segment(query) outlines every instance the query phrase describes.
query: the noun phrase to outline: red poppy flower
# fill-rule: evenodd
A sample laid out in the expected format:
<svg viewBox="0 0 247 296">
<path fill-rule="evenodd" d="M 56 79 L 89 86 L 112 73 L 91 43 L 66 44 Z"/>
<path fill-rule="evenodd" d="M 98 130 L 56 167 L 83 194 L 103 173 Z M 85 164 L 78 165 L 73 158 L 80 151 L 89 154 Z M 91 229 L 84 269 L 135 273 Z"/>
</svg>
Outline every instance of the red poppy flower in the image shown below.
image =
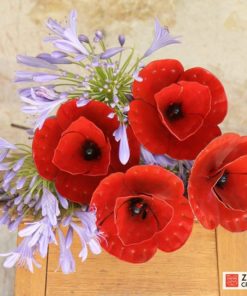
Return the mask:
<svg viewBox="0 0 247 296">
<path fill-rule="evenodd" d="M 47 119 L 44 124 L 41 130 L 35 132 L 33 143 L 33 157 L 38 171 L 41 176 L 48 180 L 55 181 L 55 185 L 59 193 L 65 197 L 75 202 L 84 203 L 89 203 L 92 193 L 99 183 L 107 174 L 117 171 L 123 171 L 132 166 L 139 163 L 139 145 L 130 127 L 127 128 L 127 132 L 130 149 L 130 158 L 128 162 L 125 166 L 120 163 L 118 156 L 119 143 L 116 142 L 113 136 L 113 132 L 118 128 L 120 122 L 115 118 L 111 119 L 107 117 L 113 110 L 103 103 L 95 101 L 92 101 L 83 107 L 76 107 L 76 100 L 70 100 L 61 106 L 58 111 L 56 117 Z"/>
<path fill-rule="evenodd" d="M 140 71 L 139 75 L 142 79 L 142 82 L 136 81 L 133 84 L 133 95 L 135 99 L 130 106 L 129 119 L 134 132 L 139 141 L 149 150 L 156 154 L 167 154 L 176 159 L 194 159 L 199 152 L 214 138 L 222 133 L 217 125 L 223 120 L 227 112 L 227 101 L 224 89 L 220 81 L 210 72 L 202 68 L 193 68 L 184 72 L 183 67 L 178 60 L 158 60 L 150 63 Z"/>
<path fill-rule="evenodd" d="M 195 214 L 200 222 L 205 228 L 212 229 L 216 228 L 218 224 L 231 231 L 235 232 L 247 230 L 247 137 L 241 137 L 236 134 L 224 134 L 211 142 L 198 156 L 195 161 L 189 180 L 188 192 L 191 206 Z"/>
<path fill-rule="evenodd" d="M 149 165 L 131 167 L 126 173 L 114 173 L 102 180 L 93 195 L 91 202 L 91 207 L 96 208 L 97 222 L 98 229 L 103 232 L 105 237 L 102 240 L 102 245 L 108 252 L 122 260 L 135 263 L 141 263 L 150 259 L 155 253 L 157 249 L 167 252 L 173 251 L 181 247 L 186 241 L 191 233 L 193 222 L 193 217 L 191 209 L 187 200 L 183 195 L 184 189 L 182 181 L 172 173 L 158 166 Z"/>
</svg>

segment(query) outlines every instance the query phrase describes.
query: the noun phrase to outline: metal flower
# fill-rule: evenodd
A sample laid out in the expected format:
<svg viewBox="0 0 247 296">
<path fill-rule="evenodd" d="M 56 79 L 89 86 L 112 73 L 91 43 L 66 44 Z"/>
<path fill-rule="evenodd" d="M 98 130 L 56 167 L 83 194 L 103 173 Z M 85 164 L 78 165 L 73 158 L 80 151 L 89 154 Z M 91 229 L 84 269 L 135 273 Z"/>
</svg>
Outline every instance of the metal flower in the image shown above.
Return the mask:
<svg viewBox="0 0 247 296">
<path fill-rule="evenodd" d="M 25 267 L 29 269 L 29 271 L 33 273 L 34 269 L 33 268 L 33 263 L 36 267 L 41 268 L 41 265 L 35 260 L 34 255 L 35 251 L 36 251 L 35 247 L 30 247 L 29 244 L 29 238 L 25 238 L 14 251 L 8 253 L 2 254 L 0 254 L 0 257 L 7 257 L 7 258 L 4 263 L 4 267 L 9 268 L 11 268 L 16 265 L 21 267 Z"/>
<path fill-rule="evenodd" d="M 176 36 L 171 36 L 167 27 L 165 27 L 161 26 L 157 18 L 156 17 L 155 24 L 155 33 L 153 41 L 151 45 L 146 52 L 145 52 L 143 57 L 145 58 L 150 55 L 154 52 L 161 48 L 171 44 L 179 43 L 181 42 L 177 39 L 180 37 Z"/>
</svg>

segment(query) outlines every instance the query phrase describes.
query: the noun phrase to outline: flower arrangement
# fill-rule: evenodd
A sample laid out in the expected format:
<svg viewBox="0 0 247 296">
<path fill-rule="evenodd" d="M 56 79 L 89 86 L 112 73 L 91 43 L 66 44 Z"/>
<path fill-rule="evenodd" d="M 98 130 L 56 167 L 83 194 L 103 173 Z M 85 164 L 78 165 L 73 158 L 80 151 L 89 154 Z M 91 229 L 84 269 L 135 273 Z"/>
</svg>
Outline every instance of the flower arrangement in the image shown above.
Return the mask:
<svg viewBox="0 0 247 296">
<path fill-rule="evenodd" d="M 44 40 L 51 43 L 56 49 L 50 53 L 42 53 L 34 57 L 18 55 L 17 62 L 26 66 L 41 69 L 37 72 L 27 71 L 17 71 L 15 81 L 30 85 L 19 90 L 23 113 L 30 115 L 32 128 L 28 128 L 27 132 L 32 141 L 31 145 L 12 144 L 0 137 L 1 200 L 4 204 L 0 220 L 0 224 L 7 225 L 10 231 L 17 230 L 21 222 L 26 222 L 24 227 L 18 233 L 22 240 L 18 247 L 10 253 L 0 255 L 6 257 L 4 267 L 24 266 L 33 272 L 33 265 L 40 267 L 36 255 L 47 256 L 49 244 L 59 244 L 60 250 L 59 266 L 63 273 L 75 272 L 76 266 L 71 250 L 74 235 L 79 235 L 82 247 L 79 256 L 82 261 L 86 260 L 89 248 L 93 254 L 101 254 L 101 247 L 119 259 L 134 263 L 143 263 L 152 258 L 158 249 L 167 252 L 175 251 L 185 244 L 191 233 L 195 217 L 206 229 L 215 229 L 219 224 L 231 232 L 247 230 L 247 201 L 246 197 L 247 171 L 247 138 L 231 133 L 221 135 L 220 125 L 227 113 L 227 98 L 222 84 L 213 74 L 204 68 L 196 67 L 185 70 L 179 61 L 172 59 L 163 59 L 146 63 L 146 58 L 159 49 L 168 45 L 179 43 L 179 37 L 175 37 L 155 19 L 154 41 L 141 57 L 136 57 L 133 48 L 125 47 L 125 36 L 119 34 L 117 47 L 106 48 L 104 34 L 97 30 L 92 40 L 86 35 L 77 33 L 76 24 L 77 12 L 71 11 L 68 25 L 64 26 L 52 19 L 47 20 L 47 26 L 52 34 Z"/>
</svg>

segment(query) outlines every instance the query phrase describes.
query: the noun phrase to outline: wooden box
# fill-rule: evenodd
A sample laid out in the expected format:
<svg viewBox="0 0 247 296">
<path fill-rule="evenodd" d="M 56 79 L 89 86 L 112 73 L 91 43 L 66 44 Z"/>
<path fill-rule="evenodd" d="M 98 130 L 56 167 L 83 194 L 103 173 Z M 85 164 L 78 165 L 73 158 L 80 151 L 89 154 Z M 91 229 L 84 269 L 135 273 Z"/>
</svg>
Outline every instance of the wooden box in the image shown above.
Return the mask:
<svg viewBox="0 0 247 296">
<path fill-rule="evenodd" d="M 16 275 L 15 296 L 111 296 L 143 296 L 147 295 L 154 296 L 224 296 L 230 295 L 234 296 L 247 295 L 247 291 L 231 290 L 222 290 L 222 275 L 223 271 L 247 271 L 247 232 L 234 234 L 220 228 L 215 231 L 211 231 L 204 229 L 197 223 L 195 223 L 192 235 L 186 245 L 179 250 L 173 253 L 168 253 L 158 252 L 154 258 L 147 263 L 139 265 L 129 264 L 118 260 L 106 253 L 96 256 L 89 256 L 86 262 L 82 263 L 77 259 L 77 272 L 70 275 L 63 275 L 60 271 L 56 271 L 58 263 L 59 250 L 57 246 L 50 247 L 47 259 L 42 261 L 43 266 L 41 270 L 36 270 L 34 275 L 22 269 L 17 270 Z M 73 252 L 76 259 L 80 249 L 79 241 L 75 240 L 73 244 Z"/>
</svg>

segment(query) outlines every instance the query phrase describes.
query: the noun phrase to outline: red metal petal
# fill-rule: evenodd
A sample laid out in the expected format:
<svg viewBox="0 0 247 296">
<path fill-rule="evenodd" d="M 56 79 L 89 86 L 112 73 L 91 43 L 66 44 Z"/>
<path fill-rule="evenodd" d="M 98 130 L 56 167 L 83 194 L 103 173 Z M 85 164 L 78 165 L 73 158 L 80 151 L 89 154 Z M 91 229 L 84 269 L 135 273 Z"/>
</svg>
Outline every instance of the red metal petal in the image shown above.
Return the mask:
<svg viewBox="0 0 247 296">
<path fill-rule="evenodd" d="M 179 196 L 183 195 L 184 189 L 183 183 L 180 178 L 179 178 L 174 174 L 167 170 L 161 167 L 153 165 L 142 165 L 140 166 L 135 166 L 129 169 L 124 176 L 126 185 L 135 195 L 142 194 L 151 195 L 163 199 L 167 201 L 178 198 Z"/>
<path fill-rule="evenodd" d="M 143 212 L 137 215 L 133 215 L 131 206 L 131 202 L 133 202 L 134 196 L 124 197 L 119 197 L 116 201 L 115 210 L 114 208 L 115 218 L 115 222 L 117 229 L 117 233 L 120 239 L 124 245 L 129 245 L 144 242 L 142 241 L 148 240 L 154 237 L 155 233 L 162 230 L 167 224 L 170 220 L 173 214 L 173 209 L 164 200 L 153 197 L 149 197 L 141 194 L 138 196 L 146 207 L 144 210 L 145 212 L 145 217 Z"/>
<path fill-rule="evenodd" d="M 227 99 L 224 88 L 222 84 L 212 73 L 205 69 L 199 67 L 195 67 L 187 70 L 181 75 L 180 80 L 193 81 L 195 81 L 208 86 L 211 92 L 212 98 L 211 112 L 210 113 L 207 118 L 207 124 L 218 124 L 223 121 L 223 120 L 227 113 Z"/>
<path fill-rule="evenodd" d="M 61 195 L 70 200 L 77 203 L 84 204 L 89 204 L 93 193 L 95 189 L 98 185 L 99 184 L 103 177 L 79 175 L 72 175 L 65 172 L 60 171 L 57 176 L 55 181 L 55 185 L 57 190 Z"/>
<path fill-rule="evenodd" d="M 158 248 L 166 252 L 170 252 L 174 251 L 183 246 L 189 237 L 192 231 L 193 223 L 194 218 L 190 207 L 188 202 L 183 196 L 178 199 L 174 200 L 173 206 L 174 214 L 170 222 L 164 229 L 164 230 L 156 234 L 156 239 L 158 244 Z"/>
<path fill-rule="evenodd" d="M 202 85 L 196 82 L 186 82 L 182 81 L 178 84 L 173 84 L 168 87 L 164 88 L 159 92 L 155 96 L 155 98 L 160 115 L 164 124 L 173 135 L 179 140 L 184 140 L 197 132 L 203 124 L 206 117 L 210 111 L 211 107 L 211 95 L 208 87 Z M 177 118 L 171 117 L 169 110 L 176 105 L 179 111 L 180 109 L 180 115 L 178 114 Z"/>
<path fill-rule="evenodd" d="M 216 196 L 212 190 L 211 184 L 206 182 L 207 181 L 202 179 L 196 181 L 196 187 L 194 181 L 192 181 L 188 188 L 189 192 L 189 201 L 192 209 L 195 215 L 199 221 L 205 228 L 210 229 L 215 229 L 218 225 L 220 220 L 219 217 L 218 201 Z"/>
<path fill-rule="evenodd" d="M 226 177 L 226 181 L 224 185 L 220 186 L 215 185 L 214 189 L 217 194 L 221 199 L 224 204 L 228 207 L 238 210 L 247 211 L 247 197 L 246 199 L 247 193 L 247 155 L 245 155 L 226 165 L 222 170 L 227 173 Z"/>
<path fill-rule="evenodd" d="M 82 174 L 90 176 L 107 175 L 108 169 L 110 162 L 110 150 L 111 148 L 104 134 L 95 124 L 84 117 L 80 117 L 80 118 L 76 120 L 64 131 L 57 147 L 54 154 L 53 163 L 61 170 L 69 173 L 74 175 L 77 174 Z M 88 141 L 94 143 L 99 150 L 100 155 L 97 159 L 89 160 L 85 159 L 83 155 L 83 150 Z"/>
<path fill-rule="evenodd" d="M 56 118 L 48 118 L 44 123 L 43 127 L 39 130 L 38 128 L 35 133 L 32 146 L 33 156 L 34 161 L 39 174 L 44 178 L 49 180 L 53 180 L 56 176 L 58 172 L 57 168 L 52 162 L 53 157 L 55 149 L 58 143 L 61 136 L 62 130 L 57 122 Z"/>
<path fill-rule="evenodd" d="M 232 150 L 230 154 L 225 158 L 224 163 L 229 163 L 238 158 L 242 156 L 246 155 L 247 147 L 247 136 L 242 136 L 240 137 L 239 135 L 235 134 L 236 138 L 236 142 L 234 147 L 232 143 Z"/>
<path fill-rule="evenodd" d="M 96 190 L 94 191 L 90 205 L 91 207 L 96 208 L 97 212 L 96 211 L 97 220 L 100 225 L 109 215 L 113 214 L 114 209 L 117 198 L 123 196 L 128 196 L 135 193 L 129 189 L 126 185 L 124 181 L 124 173 L 115 173 L 108 176 L 102 180 Z"/>
<path fill-rule="evenodd" d="M 183 72 L 183 67 L 179 61 L 170 59 L 164 60 L 159 60 L 151 62 L 140 71 L 139 76 L 143 79 L 142 82 L 134 81 L 133 86 L 133 95 L 135 99 L 140 99 L 145 101 L 148 103 L 155 105 L 154 95 L 158 92 L 163 88 L 168 86 L 173 83 L 177 82 L 179 78 Z"/>
<path fill-rule="evenodd" d="M 183 141 L 180 141 L 173 137 L 170 140 L 169 148 L 166 153 L 172 157 L 176 159 L 187 159 L 191 160 L 195 159 L 202 149 L 204 149 L 207 145 L 210 142 L 215 138 L 221 135 L 221 131 L 219 127 L 217 126 L 209 126 L 203 125 L 196 133 L 187 139 Z"/>
<path fill-rule="evenodd" d="M 80 107 L 79 109 L 76 105 L 77 100 L 75 99 L 71 99 L 61 105 L 56 114 L 57 120 L 59 124 L 63 130 L 66 130 L 72 122 L 79 118 L 80 117 L 85 115 L 83 113 L 84 107 Z"/>
<path fill-rule="evenodd" d="M 219 208 L 220 224 L 226 229 L 232 232 L 241 232 L 247 230 L 247 211 L 234 210 L 232 209 L 226 208 L 224 204 L 220 202 L 219 203 Z"/>
<path fill-rule="evenodd" d="M 77 107 L 76 105 L 77 99 L 72 99 L 62 105 L 59 109 L 57 113 L 57 118 L 60 125 L 64 130 L 68 128 L 70 124 L 80 117 L 83 116 L 94 123 L 100 129 L 108 136 L 112 135 L 114 131 L 118 128 L 119 124 L 115 117 L 112 119 L 107 117 L 113 110 L 105 104 L 101 102 L 95 101 L 90 102 L 86 105 L 82 107 Z"/>
<path fill-rule="evenodd" d="M 117 232 L 116 227 L 114 223 L 114 218 L 112 214 L 105 222 L 105 228 L 111 229 L 111 234 L 107 235 L 106 232 L 106 237 L 101 240 L 101 244 L 104 249 L 112 255 L 124 261 L 132 263 L 143 263 L 149 260 L 153 257 L 157 250 L 157 244 L 151 239 L 141 243 L 128 246 L 124 246 L 119 238 L 116 233 Z M 114 233 L 115 230 L 115 235 Z"/>
<path fill-rule="evenodd" d="M 129 116 L 130 124 L 134 131 L 135 135 L 141 144 L 143 144 L 146 148 L 154 153 L 159 154 L 166 153 L 168 149 L 169 144 L 169 140 L 172 136 L 167 129 L 163 125 L 159 117 L 158 111 L 157 111 L 156 107 L 150 105 L 140 100 L 135 100 L 131 102 L 130 107 Z"/>
</svg>

